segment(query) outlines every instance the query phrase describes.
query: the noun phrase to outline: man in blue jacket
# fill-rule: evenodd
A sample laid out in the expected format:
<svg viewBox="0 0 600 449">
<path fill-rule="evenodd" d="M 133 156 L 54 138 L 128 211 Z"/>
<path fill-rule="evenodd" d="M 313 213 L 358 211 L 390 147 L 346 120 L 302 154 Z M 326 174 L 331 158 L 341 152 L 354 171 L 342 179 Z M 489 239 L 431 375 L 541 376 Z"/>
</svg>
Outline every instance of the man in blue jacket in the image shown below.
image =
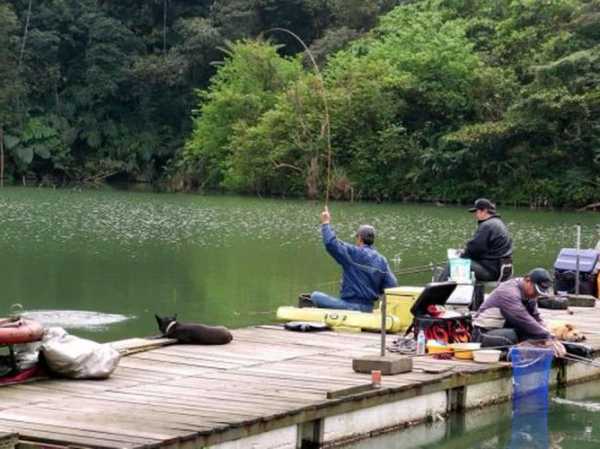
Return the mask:
<svg viewBox="0 0 600 449">
<path fill-rule="evenodd" d="M 343 275 L 341 284 L 340 299 L 315 290 L 310 296 L 310 301 L 315 307 L 355 310 L 366 312 L 371 312 L 375 302 L 385 289 L 397 286 L 397 281 L 388 264 L 387 260 L 372 247 L 375 237 L 375 229 L 369 225 L 361 225 L 356 232 L 356 241 L 355 245 L 338 240 L 330 224 L 331 217 L 327 207 L 321 214 L 321 231 L 324 245 L 327 251 L 343 268 Z"/>
</svg>

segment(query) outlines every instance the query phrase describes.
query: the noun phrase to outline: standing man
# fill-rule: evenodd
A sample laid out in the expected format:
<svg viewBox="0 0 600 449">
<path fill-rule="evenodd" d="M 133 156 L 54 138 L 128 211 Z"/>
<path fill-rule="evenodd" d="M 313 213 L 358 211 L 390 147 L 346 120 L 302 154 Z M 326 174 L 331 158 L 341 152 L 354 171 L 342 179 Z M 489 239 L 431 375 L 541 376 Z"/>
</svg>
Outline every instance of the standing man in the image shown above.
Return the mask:
<svg viewBox="0 0 600 449">
<path fill-rule="evenodd" d="M 530 271 L 525 277 L 511 279 L 499 285 L 483 303 L 474 317 L 473 341 L 482 343 L 482 347 L 513 345 L 524 340 L 540 340 L 547 341 L 553 348 L 557 356 L 563 356 L 566 352 L 564 346 L 552 337 L 551 333 L 540 316 L 537 306 L 537 299 L 552 292 L 552 279 L 548 271 L 542 268 L 537 268 Z"/>
<path fill-rule="evenodd" d="M 330 224 L 331 217 L 327 206 L 321 214 L 321 230 L 324 246 L 327 251 L 343 269 L 343 274 L 341 284 L 340 299 L 315 290 L 310 296 L 310 304 L 316 307 L 355 310 L 366 312 L 371 312 L 375 302 L 385 289 L 397 286 L 397 281 L 388 264 L 387 260 L 372 247 L 375 237 L 375 229 L 369 225 L 361 225 L 358 229 L 355 236 L 356 240 L 354 245 L 338 240 Z"/>
</svg>

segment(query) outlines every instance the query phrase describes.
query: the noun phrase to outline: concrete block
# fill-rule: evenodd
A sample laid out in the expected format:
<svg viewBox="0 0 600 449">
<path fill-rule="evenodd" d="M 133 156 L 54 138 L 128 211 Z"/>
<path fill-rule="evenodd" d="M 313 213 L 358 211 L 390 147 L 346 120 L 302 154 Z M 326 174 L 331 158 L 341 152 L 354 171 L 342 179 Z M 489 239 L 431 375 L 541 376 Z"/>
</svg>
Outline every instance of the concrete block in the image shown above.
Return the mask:
<svg viewBox="0 0 600 449">
<path fill-rule="evenodd" d="M 567 296 L 570 307 L 595 307 L 596 301 L 596 297 L 589 295 L 571 295 L 567 295 Z"/>
<path fill-rule="evenodd" d="M 381 371 L 382 375 L 392 375 L 411 371 L 413 366 L 412 358 L 405 356 L 366 356 L 353 359 L 353 371 L 361 373 L 370 373 L 375 370 Z"/>
</svg>

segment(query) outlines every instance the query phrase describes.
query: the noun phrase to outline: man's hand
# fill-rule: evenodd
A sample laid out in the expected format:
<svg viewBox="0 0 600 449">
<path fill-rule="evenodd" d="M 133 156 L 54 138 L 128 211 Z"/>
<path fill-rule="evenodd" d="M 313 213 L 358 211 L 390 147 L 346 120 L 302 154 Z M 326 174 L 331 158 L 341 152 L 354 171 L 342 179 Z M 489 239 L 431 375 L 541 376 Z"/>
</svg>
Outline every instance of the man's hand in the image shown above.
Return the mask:
<svg viewBox="0 0 600 449">
<path fill-rule="evenodd" d="M 550 347 L 553 349 L 555 357 L 560 358 L 564 357 L 567 353 L 566 349 L 562 343 L 559 340 L 553 339 L 550 342 Z"/>
<path fill-rule="evenodd" d="M 327 206 L 326 205 L 324 209 L 320 216 L 321 222 L 321 224 L 329 224 L 331 219 L 329 211 Z"/>
</svg>

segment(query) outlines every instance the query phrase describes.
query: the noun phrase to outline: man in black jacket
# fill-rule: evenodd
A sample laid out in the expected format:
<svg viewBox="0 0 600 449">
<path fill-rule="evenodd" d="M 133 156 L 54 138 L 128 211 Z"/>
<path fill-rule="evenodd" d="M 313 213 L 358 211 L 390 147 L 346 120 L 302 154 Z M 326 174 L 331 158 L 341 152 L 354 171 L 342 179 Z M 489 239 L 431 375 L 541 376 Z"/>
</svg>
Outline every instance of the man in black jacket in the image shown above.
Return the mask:
<svg viewBox="0 0 600 449">
<path fill-rule="evenodd" d="M 467 258 L 471 260 L 471 269 L 474 273 L 476 280 L 485 282 L 498 280 L 502 264 L 512 263 L 512 240 L 506 226 L 497 213 L 495 205 L 488 199 L 482 198 L 476 200 L 473 207 L 468 210 L 473 213 L 478 223 L 477 229 L 471 240 L 466 243 L 465 249 L 460 252 L 460 258 Z M 449 277 L 449 266 L 447 266 L 438 279 L 446 281 Z"/>
<path fill-rule="evenodd" d="M 472 239 L 468 241 L 460 257 L 471 259 L 471 269 L 475 274 L 476 279 L 482 281 L 496 281 L 499 277 L 502 264 L 512 263 L 512 240 L 505 224 L 497 214 L 495 205 L 487 199 L 482 198 L 475 201 L 474 205 L 468 212 L 473 212 L 478 223 L 478 227 Z"/>
</svg>

